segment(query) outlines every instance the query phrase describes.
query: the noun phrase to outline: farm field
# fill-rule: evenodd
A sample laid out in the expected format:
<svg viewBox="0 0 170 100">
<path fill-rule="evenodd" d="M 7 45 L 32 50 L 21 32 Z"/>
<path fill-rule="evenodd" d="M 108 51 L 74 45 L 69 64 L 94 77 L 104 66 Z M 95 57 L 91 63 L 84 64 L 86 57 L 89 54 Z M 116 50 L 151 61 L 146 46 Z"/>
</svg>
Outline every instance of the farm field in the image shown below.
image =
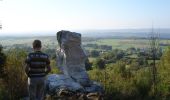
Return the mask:
<svg viewBox="0 0 170 100">
<path fill-rule="evenodd" d="M 98 39 L 98 40 L 90 42 L 85 42 L 85 44 L 94 44 L 103 45 L 107 45 L 112 46 L 113 49 L 122 49 L 124 50 L 131 47 L 140 48 L 145 48 L 149 46 L 149 40 L 143 39 Z M 161 39 L 163 40 L 159 40 L 160 45 L 161 44 L 165 44 L 168 45 L 170 44 L 170 40 L 166 39 L 168 40 Z M 163 46 L 162 46 L 163 48 L 165 47 Z"/>
<path fill-rule="evenodd" d="M 89 42 L 88 39 L 89 38 L 84 38 L 86 39 L 83 39 L 82 43 L 83 45 L 87 44 L 91 44 L 104 45 L 112 46 L 112 49 L 126 49 L 131 47 L 140 48 L 145 48 L 149 46 L 149 40 L 145 39 L 131 38 L 120 38 L 122 39 L 116 38 L 117 39 L 113 38 L 114 39 L 108 38 L 103 38 L 97 39 L 99 38 L 93 39 L 93 40 Z M 16 37 L 4 38 L 0 37 L 0 44 L 3 44 L 3 46 L 10 46 L 8 47 L 18 44 L 22 44 L 20 45 L 24 44 L 26 46 L 30 46 L 32 45 L 32 41 L 36 39 L 40 39 L 42 42 L 44 46 L 55 48 L 57 47 L 57 40 L 55 36 L 44 36 L 42 37 Z M 160 39 L 159 42 L 160 44 L 164 44 L 168 45 L 170 44 L 170 40 L 168 39 Z M 88 49 L 90 49 L 89 47 Z"/>
</svg>

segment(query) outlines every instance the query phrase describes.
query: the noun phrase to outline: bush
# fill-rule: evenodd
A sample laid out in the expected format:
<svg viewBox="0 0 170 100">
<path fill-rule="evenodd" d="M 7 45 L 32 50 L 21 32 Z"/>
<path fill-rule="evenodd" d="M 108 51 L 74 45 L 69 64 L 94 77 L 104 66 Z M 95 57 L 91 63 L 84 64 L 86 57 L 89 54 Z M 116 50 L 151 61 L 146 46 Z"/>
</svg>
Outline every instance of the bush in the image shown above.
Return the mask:
<svg viewBox="0 0 170 100">
<path fill-rule="evenodd" d="M 123 62 L 119 62 L 115 64 L 110 64 L 106 66 L 104 70 L 94 69 L 88 72 L 91 79 L 101 83 L 104 86 L 105 90 L 105 94 L 106 100 L 149 100 L 151 99 L 150 92 L 152 87 L 150 81 L 150 74 L 148 66 L 141 69 L 134 72 L 134 71 L 126 69 L 125 65 Z"/>
<path fill-rule="evenodd" d="M 166 100 L 169 100 L 170 98 L 170 46 L 165 52 L 161 58 L 159 66 L 157 67 L 158 73 L 157 88 L 158 94 L 165 98 L 169 98 Z"/>
<path fill-rule="evenodd" d="M 22 97 L 23 96 L 27 95 L 27 78 L 25 74 L 24 67 L 24 62 L 26 58 L 26 53 L 24 51 L 20 50 L 19 51 L 15 49 L 11 50 L 7 53 L 7 60 L 5 68 L 5 72 L 6 76 L 4 77 L 5 89 L 7 91 L 9 99 L 12 100 L 16 100 Z"/>
</svg>

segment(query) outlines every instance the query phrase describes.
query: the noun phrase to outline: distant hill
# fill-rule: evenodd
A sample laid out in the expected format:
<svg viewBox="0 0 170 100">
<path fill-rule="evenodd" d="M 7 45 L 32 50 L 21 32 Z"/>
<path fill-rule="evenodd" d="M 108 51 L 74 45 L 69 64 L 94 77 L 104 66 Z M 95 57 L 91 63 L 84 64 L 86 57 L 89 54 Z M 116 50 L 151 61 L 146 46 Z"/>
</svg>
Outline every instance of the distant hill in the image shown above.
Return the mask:
<svg viewBox="0 0 170 100">
<path fill-rule="evenodd" d="M 143 38 L 147 38 L 152 31 L 151 29 L 118 29 L 120 30 L 116 29 L 118 30 L 95 30 L 83 31 L 79 32 L 82 33 L 84 37 L 108 37 L 123 38 L 132 37 Z M 162 38 L 170 38 L 170 29 L 154 29 L 155 34 L 156 33 L 159 33 L 161 39 Z"/>
<path fill-rule="evenodd" d="M 95 37 L 99 38 L 103 37 L 105 38 L 109 37 L 114 38 L 127 38 L 132 37 L 143 38 L 147 38 L 152 31 L 151 29 L 116 29 L 112 30 L 69 30 L 72 31 L 77 32 L 82 34 L 83 37 Z M 35 36 L 33 37 L 46 36 L 56 36 L 57 31 L 53 31 L 49 32 L 41 32 L 23 33 L 21 36 L 21 33 L 1 33 L 0 31 L 0 36 L 1 38 L 6 36 L 6 38 L 13 37 L 31 37 Z M 154 33 L 155 32 L 160 34 L 160 38 L 166 38 L 170 39 L 170 29 L 154 29 Z"/>
</svg>

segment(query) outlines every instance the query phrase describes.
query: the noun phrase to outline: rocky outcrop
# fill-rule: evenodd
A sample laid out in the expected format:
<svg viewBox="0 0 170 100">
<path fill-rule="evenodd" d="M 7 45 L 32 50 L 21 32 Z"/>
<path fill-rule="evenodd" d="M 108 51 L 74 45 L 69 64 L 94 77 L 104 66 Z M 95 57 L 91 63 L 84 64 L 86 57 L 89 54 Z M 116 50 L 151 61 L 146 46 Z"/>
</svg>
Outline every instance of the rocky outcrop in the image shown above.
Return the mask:
<svg viewBox="0 0 170 100">
<path fill-rule="evenodd" d="M 85 97 L 87 100 L 87 98 L 96 97 L 100 97 L 103 91 L 102 86 L 97 83 L 90 80 L 86 71 L 85 66 L 85 61 L 87 58 L 87 56 L 83 49 L 81 45 L 81 34 L 73 32 L 65 31 L 60 31 L 57 33 L 57 37 L 58 43 L 60 48 L 56 50 L 58 51 L 56 52 L 57 58 L 57 66 L 61 71 L 64 74 L 60 75 L 54 74 L 53 75 L 49 75 L 47 79 L 47 87 L 48 93 L 54 96 L 54 95 L 58 97 L 62 97 L 63 93 L 65 95 L 70 95 L 70 92 L 72 96 Z"/>
</svg>

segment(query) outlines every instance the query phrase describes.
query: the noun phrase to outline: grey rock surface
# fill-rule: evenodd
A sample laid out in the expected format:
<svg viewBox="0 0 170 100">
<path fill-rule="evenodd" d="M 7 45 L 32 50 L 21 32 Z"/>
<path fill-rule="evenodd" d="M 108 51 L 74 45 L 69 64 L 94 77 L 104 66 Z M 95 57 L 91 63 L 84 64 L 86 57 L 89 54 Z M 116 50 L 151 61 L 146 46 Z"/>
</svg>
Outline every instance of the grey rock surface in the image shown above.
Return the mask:
<svg viewBox="0 0 170 100">
<path fill-rule="evenodd" d="M 57 34 L 57 39 L 60 46 L 60 47 L 57 51 L 57 61 L 58 65 L 57 65 L 61 70 L 64 74 L 65 75 L 69 76 L 79 83 L 84 86 L 89 85 L 89 78 L 85 68 L 85 61 L 87 58 L 87 56 L 83 49 L 81 45 L 81 34 L 73 32 L 65 31 L 59 31 Z"/>
</svg>

